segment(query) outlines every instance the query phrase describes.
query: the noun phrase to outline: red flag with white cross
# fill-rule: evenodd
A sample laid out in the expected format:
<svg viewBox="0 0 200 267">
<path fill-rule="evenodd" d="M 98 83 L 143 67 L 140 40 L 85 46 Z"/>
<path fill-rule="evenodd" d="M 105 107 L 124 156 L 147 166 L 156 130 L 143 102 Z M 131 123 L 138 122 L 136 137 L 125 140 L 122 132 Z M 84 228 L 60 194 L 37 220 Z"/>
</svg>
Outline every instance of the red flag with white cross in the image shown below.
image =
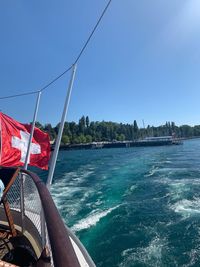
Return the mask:
<svg viewBox="0 0 200 267">
<path fill-rule="evenodd" d="M 1 147 L 0 160 L 0 165 L 8 167 L 13 166 L 23 166 L 25 162 L 28 146 L 31 128 L 31 125 L 23 124 L 18 122 L 6 115 L 0 112 Z M 48 134 L 35 127 L 30 149 L 29 165 L 35 166 L 44 169 L 48 170 L 48 164 L 50 157 L 50 142 Z"/>
</svg>

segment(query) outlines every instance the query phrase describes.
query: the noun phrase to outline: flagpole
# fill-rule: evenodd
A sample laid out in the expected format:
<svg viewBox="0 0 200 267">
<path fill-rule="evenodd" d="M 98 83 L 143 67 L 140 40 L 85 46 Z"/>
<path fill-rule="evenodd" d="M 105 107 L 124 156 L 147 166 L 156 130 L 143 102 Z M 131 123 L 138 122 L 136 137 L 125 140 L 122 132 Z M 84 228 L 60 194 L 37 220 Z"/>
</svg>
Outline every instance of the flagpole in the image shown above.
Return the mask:
<svg viewBox="0 0 200 267">
<path fill-rule="evenodd" d="M 27 149 L 26 157 L 25 160 L 24 169 L 27 170 L 28 162 L 29 164 L 30 150 L 31 144 L 33 136 L 35 125 L 36 120 L 39 106 L 41 94 L 41 91 L 38 91 L 38 93 L 35 109 L 33 119 L 31 130 L 30 137 L 29 136 L 29 141 Z"/>
<path fill-rule="evenodd" d="M 51 161 L 51 163 L 47 180 L 46 184 L 48 188 L 49 188 L 52 182 L 53 177 L 56 163 L 59 149 L 60 144 L 62 136 L 64 125 L 68 109 L 71 95 L 73 85 L 76 71 L 77 66 L 78 65 L 74 64 L 72 69 L 71 78 L 69 84 L 67 93 L 66 97 L 63 111 L 60 125 L 58 135 L 56 139 L 56 143 Z"/>
</svg>

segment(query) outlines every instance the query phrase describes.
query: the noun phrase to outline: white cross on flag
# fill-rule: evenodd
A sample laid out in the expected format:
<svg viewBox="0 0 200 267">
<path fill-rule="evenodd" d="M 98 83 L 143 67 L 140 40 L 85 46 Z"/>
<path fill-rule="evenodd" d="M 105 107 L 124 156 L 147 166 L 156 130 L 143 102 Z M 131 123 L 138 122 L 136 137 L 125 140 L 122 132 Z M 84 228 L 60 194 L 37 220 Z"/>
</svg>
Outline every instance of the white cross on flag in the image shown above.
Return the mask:
<svg viewBox="0 0 200 267">
<path fill-rule="evenodd" d="M 16 121 L 4 114 L 0 113 L 1 138 L 1 148 L 0 161 L 0 165 L 9 167 L 12 166 L 24 166 L 27 151 L 31 128 L 31 125 L 23 124 Z M 35 127 L 33 136 L 30 148 L 29 164 L 43 169 L 48 169 L 48 163 L 50 156 L 50 145 L 49 138 L 48 134 L 43 132 L 39 129 Z"/>
<path fill-rule="evenodd" d="M 15 136 L 12 136 L 11 143 L 12 141 L 12 147 L 20 150 L 21 152 L 21 157 L 20 161 L 24 163 L 25 163 L 26 155 L 28 147 L 29 140 L 30 136 L 30 134 L 26 132 L 20 130 L 20 133 L 21 139 Z M 31 143 L 30 150 L 30 154 L 40 154 L 41 152 L 41 148 L 39 144 Z"/>
</svg>

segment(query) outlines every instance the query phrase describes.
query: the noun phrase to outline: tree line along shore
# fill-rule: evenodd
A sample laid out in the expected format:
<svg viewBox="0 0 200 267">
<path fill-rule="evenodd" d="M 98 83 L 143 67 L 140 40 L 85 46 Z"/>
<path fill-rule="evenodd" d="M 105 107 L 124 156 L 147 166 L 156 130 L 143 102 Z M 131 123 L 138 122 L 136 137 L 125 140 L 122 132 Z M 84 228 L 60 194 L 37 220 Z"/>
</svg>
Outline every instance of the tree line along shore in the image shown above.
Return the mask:
<svg viewBox="0 0 200 267">
<path fill-rule="evenodd" d="M 79 119 L 78 123 L 74 122 L 65 122 L 61 143 L 65 145 L 70 144 L 83 144 L 95 142 L 99 142 L 128 141 L 134 141 L 142 139 L 146 137 L 150 137 L 167 136 L 174 134 L 178 138 L 185 138 L 200 137 L 200 125 L 191 126 L 187 125 L 176 126 L 174 122 L 167 122 L 163 125 L 157 126 L 158 127 L 148 125 L 147 127 L 139 128 L 136 120 L 131 124 L 118 123 L 109 121 L 90 121 L 88 116 L 83 116 Z M 51 142 L 53 143 L 57 136 L 59 128 L 59 123 L 54 128 L 50 123 L 43 125 L 36 121 L 36 126 L 49 134 Z"/>
</svg>

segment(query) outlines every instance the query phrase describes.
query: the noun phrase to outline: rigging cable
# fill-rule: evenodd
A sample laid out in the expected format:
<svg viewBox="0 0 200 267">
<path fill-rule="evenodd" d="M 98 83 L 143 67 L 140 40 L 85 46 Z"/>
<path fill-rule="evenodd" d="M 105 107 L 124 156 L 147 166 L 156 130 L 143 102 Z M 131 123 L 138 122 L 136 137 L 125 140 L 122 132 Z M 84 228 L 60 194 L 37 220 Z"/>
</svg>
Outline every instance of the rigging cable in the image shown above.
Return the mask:
<svg viewBox="0 0 200 267">
<path fill-rule="evenodd" d="M 46 89 L 51 85 L 54 83 L 64 75 L 77 63 L 83 54 L 91 39 L 98 27 L 106 12 L 110 5 L 112 1 L 113 0 L 109 0 L 106 6 L 101 14 L 101 15 L 98 20 L 89 36 L 83 46 L 79 53 L 75 59 L 74 63 L 69 67 L 62 73 L 60 74 L 47 84 L 39 90 L 33 92 L 29 92 L 20 94 L 7 96 L 3 97 L 0 97 L 0 101 L 2 99 L 12 98 L 26 95 L 35 94 L 39 92 L 43 92 Z"/>
<path fill-rule="evenodd" d="M 32 91 L 34 92 L 30 92 L 18 94 L 12 95 L 1 97 L 0 96 L 0 100 L 3 99 L 12 98 L 22 96 L 34 94 L 38 93 L 40 91 Z"/>
<path fill-rule="evenodd" d="M 77 57 L 73 65 L 77 63 L 82 55 L 87 46 L 96 30 L 102 19 L 108 8 L 111 3 L 112 0 L 109 0 L 109 1 L 103 11 L 96 24 L 88 38 L 85 43 L 83 47 Z"/>
</svg>

